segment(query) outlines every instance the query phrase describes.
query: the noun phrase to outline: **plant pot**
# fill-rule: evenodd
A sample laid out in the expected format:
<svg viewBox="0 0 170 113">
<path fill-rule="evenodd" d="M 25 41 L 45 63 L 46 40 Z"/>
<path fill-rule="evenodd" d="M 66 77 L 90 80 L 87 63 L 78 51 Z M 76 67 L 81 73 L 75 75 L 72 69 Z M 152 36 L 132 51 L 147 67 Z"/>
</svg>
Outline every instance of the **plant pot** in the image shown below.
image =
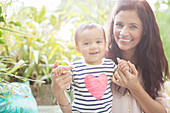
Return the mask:
<svg viewBox="0 0 170 113">
<path fill-rule="evenodd" d="M 33 95 L 35 98 L 37 102 L 37 105 L 54 105 L 56 103 L 55 100 L 55 99 L 52 93 L 51 88 L 51 84 L 42 84 L 41 86 L 35 85 L 37 86 L 33 85 L 30 86 L 32 90 L 33 94 Z"/>
</svg>

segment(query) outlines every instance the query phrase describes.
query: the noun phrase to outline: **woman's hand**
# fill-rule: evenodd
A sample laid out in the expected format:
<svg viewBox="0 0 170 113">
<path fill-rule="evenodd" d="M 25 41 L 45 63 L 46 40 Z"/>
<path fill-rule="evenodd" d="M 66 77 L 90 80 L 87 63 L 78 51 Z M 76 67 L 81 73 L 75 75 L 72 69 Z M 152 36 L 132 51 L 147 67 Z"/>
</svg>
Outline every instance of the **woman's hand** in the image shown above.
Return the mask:
<svg viewBox="0 0 170 113">
<path fill-rule="evenodd" d="M 61 70 L 60 71 L 58 72 L 56 68 L 58 67 L 58 62 L 56 61 L 51 72 L 52 82 L 51 87 L 53 94 L 55 97 L 57 101 L 60 106 L 64 106 L 67 108 L 60 107 L 63 113 L 72 113 L 72 106 L 70 106 L 70 104 L 69 99 L 68 101 L 66 94 L 65 96 L 64 90 L 71 85 L 72 81 L 72 79 L 71 72 L 69 70 L 73 69 L 73 67 L 69 66 L 64 67 L 63 65 L 62 68 L 63 66 L 62 70 L 61 67 L 60 68 Z M 59 74 L 58 76 L 59 72 L 60 74 L 60 76 Z M 63 72 L 61 73 L 60 72 Z"/>
<path fill-rule="evenodd" d="M 137 83 L 138 85 L 138 72 L 135 67 L 133 63 L 132 65 L 132 63 L 128 61 L 128 64 L 131 70 L 132 71 L 124 70 L 120 70 L 118 65 L 118 68 L 113 76 L 112 81 L 116 84 L 123 87 L 130 89 L 128 90 L 133 90 L 135 87 Z"/>
<path fill-rule="evenodd" d="M 58 66 L 58 62 L 56 61 L 51 72 L 52 81 L 51 88 L 54 95 L 55 96 L 63 94 L 65 89 L 70 86 L 72 82 L 72 78 L 71 73 L 72 72 L 68 71 L 74 68 L 70 66 L 62 66 L 63 68 L 63 73 L 62 75 L 58 75 L 57 69 L 56 69 Z"/>
</svg>

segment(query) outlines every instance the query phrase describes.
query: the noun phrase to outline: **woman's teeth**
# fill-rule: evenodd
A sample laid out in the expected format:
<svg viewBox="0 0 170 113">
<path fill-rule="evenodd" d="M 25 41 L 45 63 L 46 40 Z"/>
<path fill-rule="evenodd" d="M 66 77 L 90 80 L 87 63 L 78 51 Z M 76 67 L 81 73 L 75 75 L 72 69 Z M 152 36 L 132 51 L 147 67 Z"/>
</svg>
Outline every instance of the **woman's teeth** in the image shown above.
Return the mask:
<svg viewBox="0 0 170 113">
<path fill-rule="evenodd" d="M 120 41 L 129 42 L 132 40 L 130 39 L 120 39 Z"/>
</svg>

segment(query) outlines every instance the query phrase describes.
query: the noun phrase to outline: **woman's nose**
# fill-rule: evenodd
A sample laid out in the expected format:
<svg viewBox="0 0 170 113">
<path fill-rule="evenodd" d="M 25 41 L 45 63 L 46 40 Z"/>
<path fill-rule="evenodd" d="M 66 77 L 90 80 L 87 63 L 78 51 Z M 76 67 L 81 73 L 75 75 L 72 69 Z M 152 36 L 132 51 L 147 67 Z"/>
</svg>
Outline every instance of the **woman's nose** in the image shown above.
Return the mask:
<svg viewBox="0 0 170 113">
<path fill-rule="evenodd" d="M 120 32 L 120 35 L 125 36 L 129 34 L 129 29 L 127 27 L 123 27 Z"/>
</svg>

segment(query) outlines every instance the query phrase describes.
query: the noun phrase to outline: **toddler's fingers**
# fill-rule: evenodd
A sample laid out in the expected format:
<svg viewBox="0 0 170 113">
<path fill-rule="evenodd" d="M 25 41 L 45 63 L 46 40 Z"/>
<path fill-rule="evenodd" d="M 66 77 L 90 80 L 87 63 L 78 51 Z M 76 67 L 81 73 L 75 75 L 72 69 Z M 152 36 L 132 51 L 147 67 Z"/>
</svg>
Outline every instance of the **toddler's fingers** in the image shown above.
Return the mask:
<svg viewBox="0 0 170 113">
<path fill-rule="evenodd" d="M 63 72 L 62 71 L 62 67 L 60 66 L 56 68 L 55 69 L 56 75 L 60 76 L 60 74 L 61 76 Z"/>
<path fill-rule="evenodd" d="M 122 59 L 119 59 L 118 61 L 118 65 L 122 65 L 123 64 L 128 62 Z"/>
<path fill-rule="evenodd" d="M 120 58 L 118 57 L 116 58 L 118 63 L 120 62 Z"/>
<path fill-rule="evenodd" d="M 59 64 L 57 60 L 56 59 L 55 63 L 52 68 L 54 68 L 58 67 Z"/>
<path fill-rule="evenodd" d="M 121 70 L 126 67 L 129 67 L 127 63 L 128 62 L 124 63 L 126 62 L 120 64 L 122 65 L 119 65 L 119 69 L 121 69 Z"/>
<path fill-rule="evenodd" d="M 72 66 L 63 66 L 63 70 L 66 71 L 74 69 L 74 67 Z"/>
<path fill-rule="evenodd" d="M 120 70 L 125 71 L 127 71 L 125 70 L 130 71 L 129 66 L 125 66 Z"/>
<path fill-rule="evenodd" d="M 60 67 L 59 70 L 59 75 L 62 75 L 63 73 L 63 67 Z"/>
</svg>

